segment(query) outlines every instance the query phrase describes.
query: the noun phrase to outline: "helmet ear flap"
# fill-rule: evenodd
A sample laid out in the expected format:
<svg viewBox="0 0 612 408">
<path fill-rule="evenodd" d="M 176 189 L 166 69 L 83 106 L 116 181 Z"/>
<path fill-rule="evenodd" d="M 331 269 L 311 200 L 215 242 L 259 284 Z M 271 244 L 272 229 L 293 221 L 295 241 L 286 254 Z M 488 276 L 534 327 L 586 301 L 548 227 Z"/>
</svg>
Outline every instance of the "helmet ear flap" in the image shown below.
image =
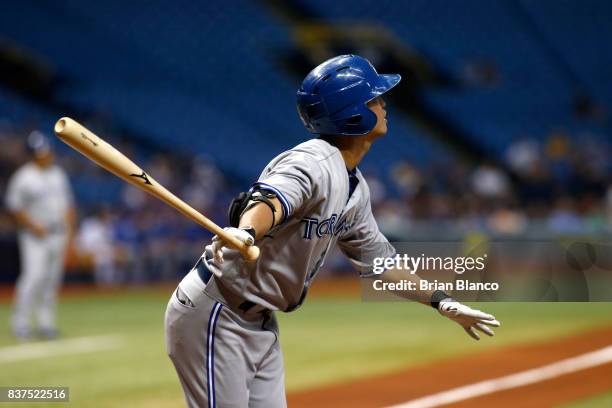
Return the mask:
<svg viewBox="0 0 612 408">
<path fill-rule="evenodd" d="M 363 118 L 361 114 L 357 114 L 347 119 L 346 124 L 346 125 L 350 126 L 355 125 L 359 125 L 361 122 Z"/>
<path fill-rule="evenodd" d="M 371 131 L 376 126 L 377 120 L 376 114 L 367 106 L 367 103 L 362 103 L 354 106 L 349 107 L 338 115 L 339 119 L 334 120 L 333 123 L 338 130 L 338 134 L 353 135 L 353 136 L 364 135 Z"/>
<path fill-rule="evenodd" d="M 366 104 L 365 107 L 365 111 L 364 117 L 362 121 L 362 126 L 364 126 L 364 128 L 368 129 L 368 132 L 372 131 L 375 127 L 377 123 L 377 117 L 375 113 L 371 110 L 369 108 Z"/>
</svg>

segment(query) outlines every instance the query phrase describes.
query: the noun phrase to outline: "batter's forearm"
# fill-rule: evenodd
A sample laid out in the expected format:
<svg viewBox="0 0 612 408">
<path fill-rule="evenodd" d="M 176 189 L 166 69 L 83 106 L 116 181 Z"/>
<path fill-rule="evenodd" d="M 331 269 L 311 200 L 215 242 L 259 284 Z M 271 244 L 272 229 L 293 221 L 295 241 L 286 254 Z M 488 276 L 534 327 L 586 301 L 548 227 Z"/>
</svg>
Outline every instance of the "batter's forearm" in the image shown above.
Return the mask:
<svg viewBox="0 0 612 408">
<path fill-rule="evenodd" d="M 280 201 L 276 198 L 270 200 L 276 209 L 275 215 L 269 206 L 262 202 L 260 202 L 245 212 L 240 219 L 239 227 L 245 227 L 250 226 L 254 228 L 256 232 L 256 239 L 262 238 L 270 229 L 281 221 L 283 216 L 282 207 Z"/>
</svg>

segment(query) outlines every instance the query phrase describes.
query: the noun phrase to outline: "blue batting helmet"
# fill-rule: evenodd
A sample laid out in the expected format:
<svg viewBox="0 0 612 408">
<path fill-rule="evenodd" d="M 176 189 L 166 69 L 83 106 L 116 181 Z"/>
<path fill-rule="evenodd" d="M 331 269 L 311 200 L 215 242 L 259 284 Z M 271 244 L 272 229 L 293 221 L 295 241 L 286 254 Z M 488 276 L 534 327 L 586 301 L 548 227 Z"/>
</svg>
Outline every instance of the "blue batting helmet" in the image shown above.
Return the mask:
<svg viewBox="0 0 612 408">
<path fill-rule="evenodd" d="M 376 116 L 365 104 L 386 92 L 398 84 L 401 78 L 400 74 L 378 74 L 372 64 L 365 58 L 355 55 L 341 55 L 326 61 L 315 68 L 306 76 L 297 92 L 297 108 L 301 119 L 308 131 L 315 134 L 348 135 L 364 135 L 371 131 L 376 125 Z"/>
</svg>

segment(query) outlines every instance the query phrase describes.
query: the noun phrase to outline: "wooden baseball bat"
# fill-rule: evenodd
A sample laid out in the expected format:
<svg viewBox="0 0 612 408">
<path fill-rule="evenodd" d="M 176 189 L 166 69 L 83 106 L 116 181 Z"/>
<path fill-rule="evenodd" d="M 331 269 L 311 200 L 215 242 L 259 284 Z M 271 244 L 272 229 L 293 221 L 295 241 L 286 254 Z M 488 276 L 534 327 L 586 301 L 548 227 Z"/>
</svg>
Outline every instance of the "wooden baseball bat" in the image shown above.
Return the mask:
<svg viewBox="0 0 612 408">
<path fill-rule="evenodd" d="M 56 122 L 54 129 L 57 136 L 64 142 L 108 171 L 163 201 L 180 212 L 184 215 L 220 237 L 231 246 L 240 251 L 243 257 L 249 261 L 254 261 L 259 257 L 260 249 L 256 246 L 248 246 L 227 232 L 165 188 L 123 154 L 117 150 L 111 145 L 74 120 L 68 117 L 63 117 Z"/>
</svg>

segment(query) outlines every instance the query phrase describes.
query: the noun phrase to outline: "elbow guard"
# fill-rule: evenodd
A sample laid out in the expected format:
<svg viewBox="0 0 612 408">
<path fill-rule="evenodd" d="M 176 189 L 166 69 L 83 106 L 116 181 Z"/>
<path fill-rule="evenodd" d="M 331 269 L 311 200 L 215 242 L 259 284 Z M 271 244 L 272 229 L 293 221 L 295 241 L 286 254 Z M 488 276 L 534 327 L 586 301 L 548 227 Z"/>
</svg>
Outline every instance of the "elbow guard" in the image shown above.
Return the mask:
<svg viewBox="0 0 612 408">
<path fill-rule="evenodd" d="M 255 187 L 247 192 L 242 192 L 231 201 L 228 212 L 229 223 L 231 227 L 239 227 L 240 220 L 243 214 L 251 208 L 261 202 L 267 205 L 272 210 L 272 226 L 276 225 L 276 216 L 275 218 L 276 209 L 271 200 L 276 198 L 276 194 L 267 190 L 262 190 Z"/>
</svg>

